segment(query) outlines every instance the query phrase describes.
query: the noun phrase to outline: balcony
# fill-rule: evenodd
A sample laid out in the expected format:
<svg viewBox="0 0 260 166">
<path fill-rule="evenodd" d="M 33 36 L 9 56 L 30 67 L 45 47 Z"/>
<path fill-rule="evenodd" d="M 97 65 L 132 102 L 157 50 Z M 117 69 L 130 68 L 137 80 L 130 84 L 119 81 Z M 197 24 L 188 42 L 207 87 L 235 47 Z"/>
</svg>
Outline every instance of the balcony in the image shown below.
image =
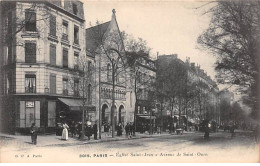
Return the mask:
<svg viewBox="0 0 260 166">
<path fill-rule="evenodd" d="M 25 87 L 25 93 L 36 93 L 36 87 Z"/>
</svg>

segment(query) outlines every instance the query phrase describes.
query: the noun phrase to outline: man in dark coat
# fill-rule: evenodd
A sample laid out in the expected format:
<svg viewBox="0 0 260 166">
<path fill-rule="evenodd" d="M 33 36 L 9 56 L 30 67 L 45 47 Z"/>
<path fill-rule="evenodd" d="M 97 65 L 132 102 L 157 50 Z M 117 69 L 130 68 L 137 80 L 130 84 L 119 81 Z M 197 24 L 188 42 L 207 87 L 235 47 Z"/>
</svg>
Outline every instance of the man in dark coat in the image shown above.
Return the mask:
<svg viewBox="0 0 260 166">
<path fill-rule="evenodd" d="M 93 126 L 93 129 L 92 130 L 94 135 L 94 139 L 97 140 L 97 126 L 96 122 Z"/>
<path fill-rule="evenodd" d="M 109 133 L 110 127 L 108 123 L 105 123 L 104 128 L 105 136 L 109 136 Z"/>
<path fill-rule="evenodd" d="M 129 136 L 130 132 L 129 134 L 130 126 L 128 122 L 125 127 L 126 137 L 129 138 Z"/>
<path fill-rule="evenodd" d="M 36 123 L 32 123 L 30 130 L 32 143 L 35 145 L 37 144 L 37 139 L 38 129 L 36 125 L 34 124 Z"/>
<path fill-rule="evenodd" d="M 90 136 L 92 136 L 92 130 L 91 125 L 87 125 L 86 128 L 86 132 L 85 130 L 86 134 L 87 138 L 88 136 L 88 140 L 90 140 Z"/>
<path fill-rule="evenodd" d="M 77 131 L 78 137 L 80 140 L 82 133 L 82 122 L 78 122 L 76 129 Z"/>
</svg>

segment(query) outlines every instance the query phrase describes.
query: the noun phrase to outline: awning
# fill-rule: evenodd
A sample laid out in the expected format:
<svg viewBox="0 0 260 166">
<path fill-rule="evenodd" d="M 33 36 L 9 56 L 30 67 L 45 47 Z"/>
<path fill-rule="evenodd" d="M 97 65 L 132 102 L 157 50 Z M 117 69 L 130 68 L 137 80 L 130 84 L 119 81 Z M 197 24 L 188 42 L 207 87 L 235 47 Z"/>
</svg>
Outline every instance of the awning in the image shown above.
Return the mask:
<svg viewBox="0 0 260 166">
<path fill-rule="evenodd" d="M 79 111 L 83 109 L 83 104 L 82 100 L 78 99 L 72 99 L 62 98 L 58 98 L 58 100 L 59 100 L 63 103 L 68 106 L 71 111 Z M 85 109 L 88 109 L 88 111 L 94 111 L 96 110 L 95 107 L 96 106 L 90 105 L 85 105 Z"/>
<path fill-rule="evenodd" d="M 143 114 L 141 115 L 137 115 L 138 117 L 148 119 L 157 119 L 155 118 L 157 117 L 153 116 Z"/>
</svg>

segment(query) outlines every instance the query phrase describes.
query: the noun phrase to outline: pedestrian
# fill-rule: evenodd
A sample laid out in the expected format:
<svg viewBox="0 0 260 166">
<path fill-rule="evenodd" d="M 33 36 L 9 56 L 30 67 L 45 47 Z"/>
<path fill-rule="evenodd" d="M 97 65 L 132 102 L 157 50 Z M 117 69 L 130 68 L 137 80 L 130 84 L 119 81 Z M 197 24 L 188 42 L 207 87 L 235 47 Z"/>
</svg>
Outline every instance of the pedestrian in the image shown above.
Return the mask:
<svg viewBox="0 0 260 166">
<path fill-rule="evenodd" d="M 130 122 L 130 127 L 132 134 L 130 135 L 135 136 L 135 126 L 133 122 L 131 124 Z"/>
<path fill-rule="evenodd" d="M 129 136 L 130 132 L 129 134 L 130 126 L 128 122 L 125 127 L 126 137 L 129 138 Z"/>
<path fill-rule="evenodd" d="M 260 126 L 258 123 L 254 128 L 254 137 L 257 144 L 259 143 L 260 127 Z"/>
<path fill-rule="evenodd" d="M 205 139 L 209 139 L 209 136 L 210 126 L 209 122 L 205 121 L 204 125 L 205 123 L 205 132 L 204 137 Z"/>
<path fill-rule="evenodd" d="M 230 127 L 231 139 L 235 137 L 235 125 L 233 123 Z"/>
<path fill-rule="evenodd" d="M 72 121 L 70 126 L 71 136 L 71 137 L 75 137 L 73 136 L 76 135 L 76 125 L 74 121 Z"/>
<path fill-rule="evenodd" d="M 78 138 L 80 139 L 82 135 L 82 122 L 78 122 L 76 129 L 77 130 Z"/>
<path fill-rule="evenodd" d="M 65 123 L 61 126 L 63 127 L 62 133 L 61 140 L 63 140 L 67 141 L 68 139 L 68 130 L 69 126 Z"/>
<path fill-rule="evenodd" d="M 105 123 L 104 128 L 105 136 L 109 136 L 109 133 L 110 127 L 109 123 Z"/>
<path fill-rule="evenodd" d="M 120 122 L 117 126 L 117 136 L 122 136 L 122 126 Z"/>
<path fill-rule="evenodd" d="M 92 130 L 94 135 L 94 139 L 97 140 L 97 125 L 95 121 L 95 125 L 94 123 Z"/>
<path fill-rule="evenodd" d="M 36 145 L 37 143 L 38 128 L 35 124 L 36 123 L 32 123 L 30 130 L 31 136 L 31 138 L 32 144 Z"/>
<path fill-rule="evenodd" d="M 91 139 L 89 138 L 93 135 L 92 134 L 91 122 L 87 122 L 86 131 L 85 130 L 86 134 L 85 134 L 88 138 L 89 141 Z"/>
</svg>

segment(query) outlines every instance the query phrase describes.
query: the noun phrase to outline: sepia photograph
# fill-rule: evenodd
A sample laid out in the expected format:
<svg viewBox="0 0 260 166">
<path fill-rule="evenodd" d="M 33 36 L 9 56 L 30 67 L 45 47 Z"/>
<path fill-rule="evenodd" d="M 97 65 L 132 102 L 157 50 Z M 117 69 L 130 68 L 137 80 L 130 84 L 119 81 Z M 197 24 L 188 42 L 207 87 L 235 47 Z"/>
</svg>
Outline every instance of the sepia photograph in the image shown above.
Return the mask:
<svg viewBox="0 0 260 166">
<path fill-rule="evenodd" d="M 260 163 L 260 119 L 259 100 L 260 88 L 259 84 L 260 52 L 260 0 L 254 0 L 95 0 L 0 0 L 0 163 Z"/>
</svg>

